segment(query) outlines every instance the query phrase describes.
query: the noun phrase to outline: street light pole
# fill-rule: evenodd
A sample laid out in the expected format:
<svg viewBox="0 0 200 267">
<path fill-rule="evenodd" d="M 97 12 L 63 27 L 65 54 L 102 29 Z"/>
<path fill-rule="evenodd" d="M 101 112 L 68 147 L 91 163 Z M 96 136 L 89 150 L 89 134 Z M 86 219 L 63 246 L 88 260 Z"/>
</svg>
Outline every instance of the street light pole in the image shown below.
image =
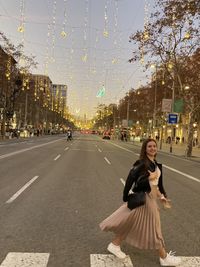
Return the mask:
<svg viewBox="0 0 200 267">
<path fill-rule="evenodd" d="M 153 113 L 152 128 L 152 134 L 154 134 L 153 128 L 154 129 L 156 125 L 156 115 L 157 107 L 156 109 L 157 103 L 157 64 L 153 64 L 152 63 L 151 68 L 155 68 L 155 75 L 154 90 L 154 106 Z"/>
<path fill-rule="evenodd" d="M 130 106 L 129 93 L 128 95 L 128 99 L 127 102 L 128 100 L 127 105 L 127 129 L 129 125 L 129 112 Z"/>
<path fill-rule="evenodd" d="M 174 93 L 175 89 L 175 84 L 174 80 L 175 76 L 174 73 L 174 69 L 173 71 L 173 77 L 172 92 L 172 103 L 171 110 L 173 114 L 174 110 L 174 95 L 175 91 Z M 171 135 L 170 148 L 170 152 L 171 154 L 173 150 L 172 146 L 173 142 L 173 138 L 174 132 L 173 134 L 174 128 L 172 123 L 171 126 Z"/>
<path fill-rule="evenodd" d="M 26 90 L 25 101 L 25 107 L 24 120 L 24 127 L 27 128 L 27 113 L 28 99 L 28 95 Z"/>
<path fill-rule="evenodd" d="M 157 65 L 155 65 L 155 72 L 156 70 L 155 75 L 155 82 L 154 95 L 155 93 L 154 98 L 154 108 L 153 121 L 153 125 L 155 129 L 156 125 L 156 112 L 157 98 Z"/>
</svg>

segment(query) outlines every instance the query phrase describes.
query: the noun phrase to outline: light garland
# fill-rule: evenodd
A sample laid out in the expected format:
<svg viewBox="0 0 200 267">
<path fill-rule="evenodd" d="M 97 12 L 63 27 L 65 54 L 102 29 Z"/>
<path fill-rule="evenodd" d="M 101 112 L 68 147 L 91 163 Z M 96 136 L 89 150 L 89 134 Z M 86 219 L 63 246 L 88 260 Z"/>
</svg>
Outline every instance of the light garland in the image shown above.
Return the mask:
<svg viewBox="0 0 200 267">
<path fill-rule="evenodd" d="M 105 6 L 104 9 L 104 27 L 103 36 L 106 38 L 108 38 L 109 34 L 108 29 L 108 19 L 107 10 L 108 0 L 106 0 Z"/>
<path fill-rule="evenodd" d="M 7 62 L 6 67 L 6 71 L 5 75 L 8 81 L 10 81 L 11 71 L 11 56 L 9 53 Z"/>
<path fill-rule="evenodd" d="M 86 62 L 88 58 L 87 47 L 86 49 L 87 45 L 87 33 L 88 19 L 89 7 L 88 9 L 89 1 L 90 0 L 85 0 L 85 9 L 84 24 L 84 32 L 83 30 L 84 36 L 83 35 L 84 39 L 84 46 L 85 48 L 83 50 L 84 54 L 81 58 L 83 62 Z"/>
<path fill-rule="evenodd" d="M 52 18 L 53 22 L 52 23 L 52 49 L 51 58 L 52 62 L 55 62 L 54 54 L 55 48 L 55 34 L 56 18 L 57 2 L 58 1 L 54 0 L 53 7 Z"/>
<path fill-rule="evenodd" d="M 49 45 L 50 31 L 51 29 L 50 24 L 48 24 L 47 31 L 46 47 L 45 59 L 44 68 L 44 75 L 47 75 L 48 77 L 48 65 L 50 60 L 49 57 Z"/>
<path fill-rule="evenodd" d="M 67 14 L 66 9 L 67 11 L 66 3 L 67 5 L 67 0 L 64 0 L 64 18 L 63 23 L 62 30 L 60 34 L 63 38 L 66 38 L 68 34 L 67 35 L 66 28 Z"/>
<path fill-rule="evenodd" d="M 98 36 L 98 32 L 97 28 L 95 32 L 96 34 L 95 38 L 94 53 L 94 66 L 91 70 L 92 73 L 95 74 L 96 74 L 97 70 L 96 72 L 96 60 L 97 48 L 97 44 L 99 40 Z"/>
<path fill-rule="evenodd" d="M 145 0 L 144 9 L 144 28 L 143 39 L 142 41 L 144 42 L 148 40 L 149 39 L 148 28 L 147 30 L 148 25 L 148 21 L 149 7 L 150 4 L 149 4 L 148 0 Z M 144 60 L 144 48 L 142 43 L 142 47 L 140 49 L 140 54 L 141 56 L 140 61 L 141 65 L 143 65 L 145 61 Z"/>
<path fill-rule="evenodd" d="M 21 33 L 23 33 L 25 30 L 25 14 L 24 16 L 25 12 L 25 0 L 20 0 L 20 25 L 18 27 L 17 31 Z"/>
<path fill-rule="evenodd" d="M 117 42 L 116 35 L 117 37 L 116 31 L 117 33 L 118 19 L 118 2 L 115 0 L 115 6 L 114 21 L 114 47 L 117 46 Z M 114 64 L 118 63 L 118 59 L 117 58 L 113 58 L 112 60 L 112 64 Z"/>
</svg>

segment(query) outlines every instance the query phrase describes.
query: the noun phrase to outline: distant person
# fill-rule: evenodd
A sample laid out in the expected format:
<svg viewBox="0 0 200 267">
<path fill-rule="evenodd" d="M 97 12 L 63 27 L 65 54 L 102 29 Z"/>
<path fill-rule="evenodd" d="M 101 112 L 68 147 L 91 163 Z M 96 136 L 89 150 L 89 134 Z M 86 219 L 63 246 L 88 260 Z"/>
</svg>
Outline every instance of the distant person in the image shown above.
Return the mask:
<svg viewBox="0 0 200 267">
<path fill-rule="evenodd" d="M 154 249 L 158 251 L 160 264 L 162 266 L 175 266 L 180 264 L 181 260 L 179 257 L 175 257 L 170 253 L 166 253 L 164 240 L 162 235 L 159 209 L 157 201 L 160 200 L 165 209 L 171 207 L 170 201 L 167 196 L 163 186 L 162 177 L 162 164 L 157 163 L 156 159 L 157 149 L 157 144 L 155 140 L 150 138 L 145 140 L 143 142 L 140 154 L 140 158 L 134 164 L 128 175 L 123 192 L 123 198 L 124 204 L 108 217 L 100 223 L 101 230 L 114 232 L 115 236 L 111 243 L 108 245 L 107 250 L 122 260 L 126 258 L 126 254 L 122 252 L 120 246 L 123 240 L 129 244 L 140 249 Z M 133 192 L 140 192 L 145 198 L 145 203 L 142 205 L 133 209 L 128 208 L 127 203 L 131 196 L 129 193 L 131 188 Z M 139 177 L 142 181 L 139 182 Z"/>
<path fill-rule="evenodd" d="M 72 139 L 72 132 L 73 131 L 69 130 L 67 132 L 67 141 L 71 141 Z"/>
</svg>

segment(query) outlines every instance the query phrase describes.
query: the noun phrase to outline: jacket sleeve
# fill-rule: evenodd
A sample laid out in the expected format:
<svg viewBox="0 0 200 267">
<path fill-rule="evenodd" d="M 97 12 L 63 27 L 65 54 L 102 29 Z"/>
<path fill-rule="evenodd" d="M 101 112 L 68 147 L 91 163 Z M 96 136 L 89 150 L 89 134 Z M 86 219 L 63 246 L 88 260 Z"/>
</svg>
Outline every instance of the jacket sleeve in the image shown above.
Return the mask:
<svg viewBox="0 0 200 267">
<path fill-rule="evenodd" d="M 162 166 L 160 163 L 158 166 L 161 172 L 161 174 L 159 178 L 158 186 L 161 193 L 167 198 L 167 195 L 163 185 L 163 177 Z"/>
<path fill-rule="evenodd" d="M 134 184 L 138 177 L 140 171 L 144 164 L 138 161 L 134 164 L 134 165 L 132 169 L 130 171 L 126 180 L 126 181 L 123 192 L 123 200 L 124 202 L 128 201 L 128 197 L 130 189 L 131 189 L 133 184 Z"/>
</svg>

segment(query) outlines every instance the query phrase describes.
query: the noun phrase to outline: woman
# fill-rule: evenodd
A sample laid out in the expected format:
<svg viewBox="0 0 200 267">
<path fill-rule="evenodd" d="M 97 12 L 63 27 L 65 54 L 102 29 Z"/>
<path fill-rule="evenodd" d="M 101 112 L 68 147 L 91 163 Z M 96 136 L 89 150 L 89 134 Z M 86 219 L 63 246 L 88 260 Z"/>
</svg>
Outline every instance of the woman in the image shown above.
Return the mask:
<svg viewBox="0 0 200 267">
<path fill-rule="evenodd" d="M 170 200 L 168 199 L 162 183 L 162 165 L 156 162 L 157 144 L 154 139 L 149 138 L 143 142 L 140 155 L 140 159 L 135 162 L 132 169 L 130 171 L 126 181 L 123 193 L 123 201 L 127 202 L 129 198 L 129 193 L 132 188 L 132 192 L 145 192 L 146 199 L 145 204 L 132 210 L 127 207 L 127 203 L 124 204 L 112 214 L 99 224 L 102 231 L 113 231 L 116 236 L 108 246 L 107 248 L 109 252 L 121 259 L 125 259 L 126 255 L 125 253 L 121 251 L 120 246 L 123 240 L 124 240 L 131 245 L 141 249 L 154 249 L 158 250 L 160 263 L 161 266 L 174 266 L 179 265 L 181 261 L 179 257 L 176 257 L 171 254 L 166 252 L 163 238 L 161 230 L 160 217 L 157 201 L 159 199 L 165 208 L 171 208 Z"/>
</svg>

